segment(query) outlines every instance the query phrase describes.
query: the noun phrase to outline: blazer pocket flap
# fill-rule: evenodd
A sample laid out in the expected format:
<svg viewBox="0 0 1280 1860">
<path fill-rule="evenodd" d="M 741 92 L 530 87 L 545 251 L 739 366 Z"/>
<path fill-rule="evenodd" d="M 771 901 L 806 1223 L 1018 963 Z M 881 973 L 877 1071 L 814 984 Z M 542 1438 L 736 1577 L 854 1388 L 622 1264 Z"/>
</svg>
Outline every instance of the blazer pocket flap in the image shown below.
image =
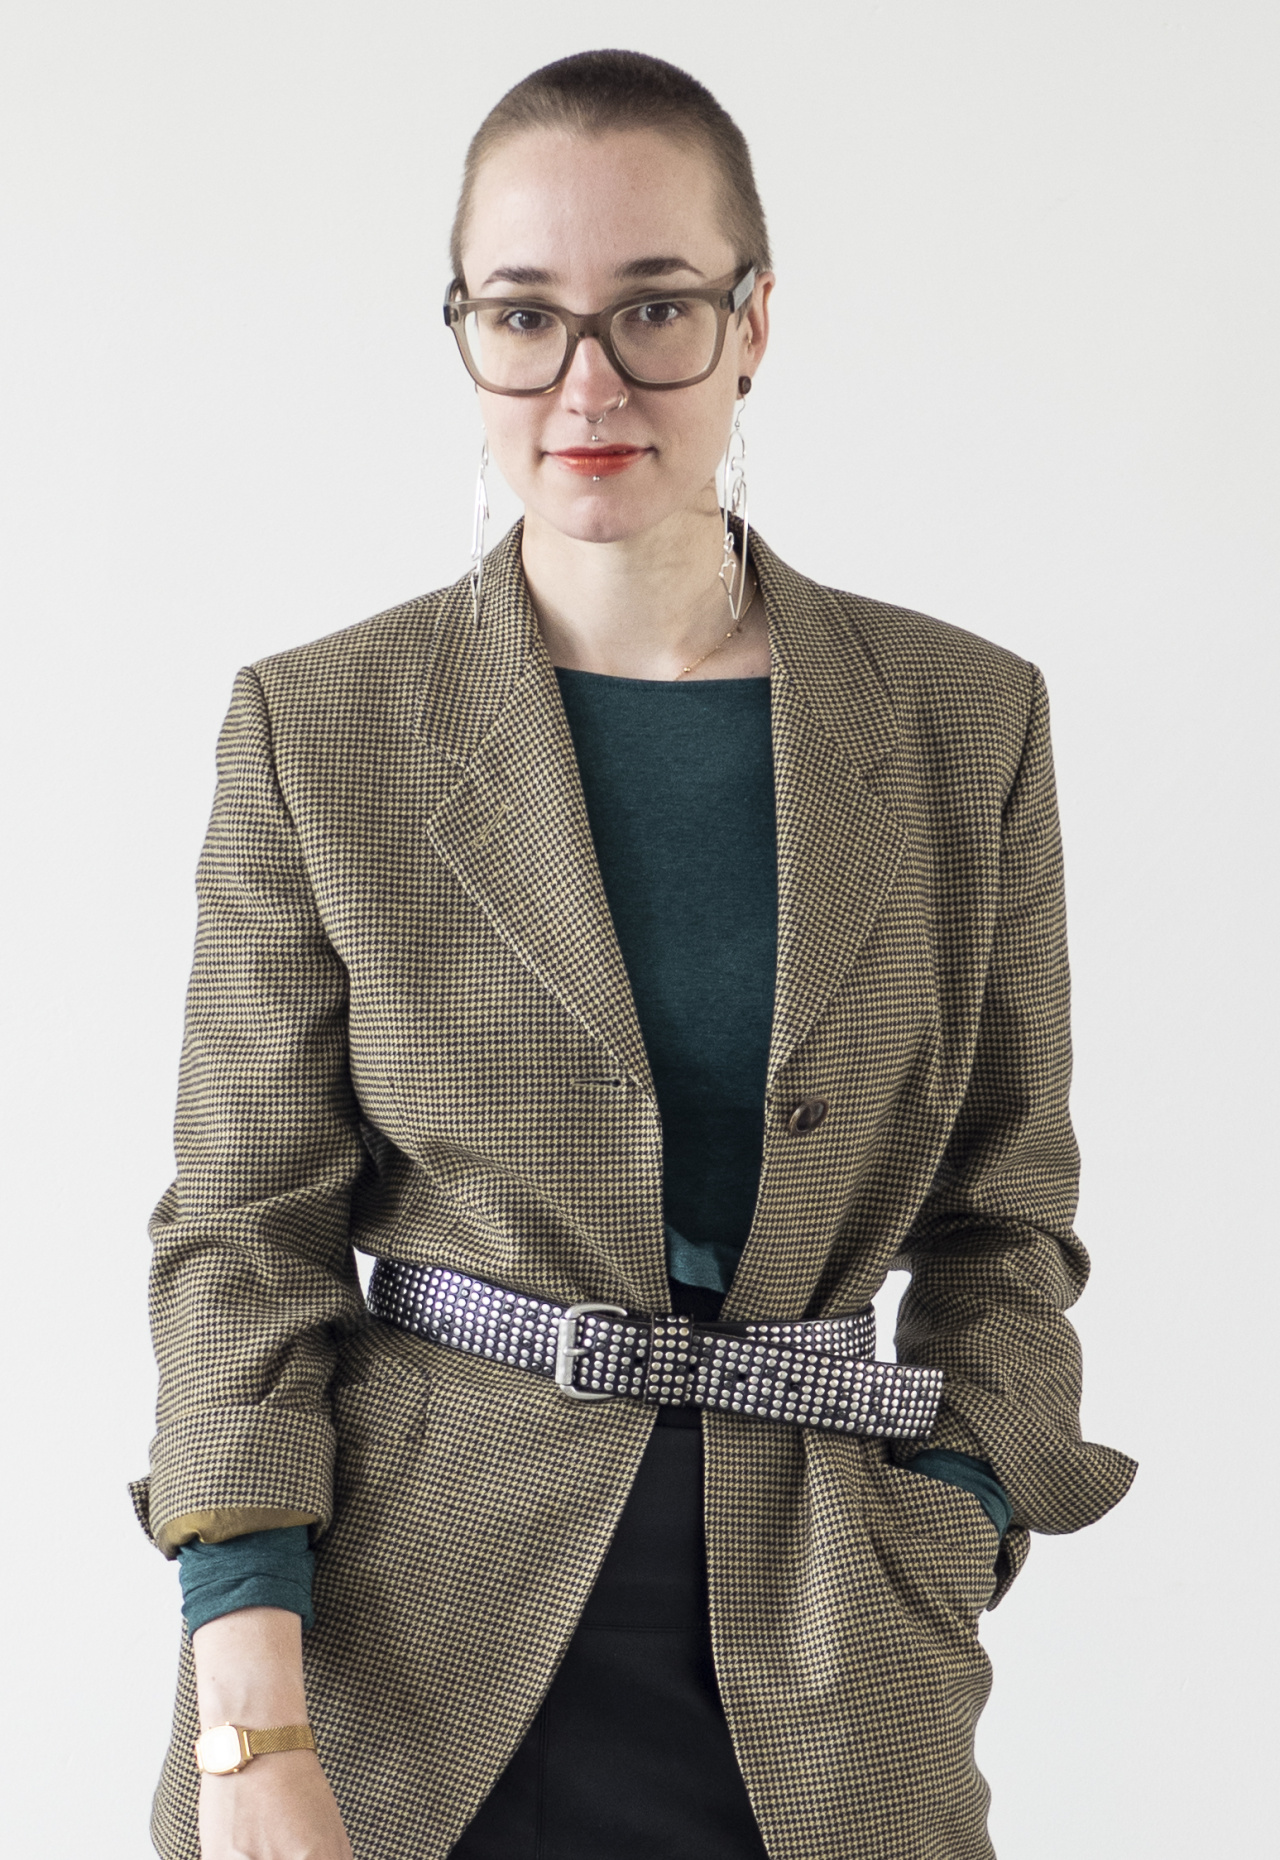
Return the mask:
<svg viewBox="0 0 1280 1860">
<path fill-rule="evenodd" d="M 433 1385 L 421 1369 L 388 1350 L 366 1346 L 348 1354 L 331 1383 L 330 1398 L 339 1447 L 355 1433 L 369 1433 L 391 1440 L 417 1436 L 423 1431 Z"/>
</svg>

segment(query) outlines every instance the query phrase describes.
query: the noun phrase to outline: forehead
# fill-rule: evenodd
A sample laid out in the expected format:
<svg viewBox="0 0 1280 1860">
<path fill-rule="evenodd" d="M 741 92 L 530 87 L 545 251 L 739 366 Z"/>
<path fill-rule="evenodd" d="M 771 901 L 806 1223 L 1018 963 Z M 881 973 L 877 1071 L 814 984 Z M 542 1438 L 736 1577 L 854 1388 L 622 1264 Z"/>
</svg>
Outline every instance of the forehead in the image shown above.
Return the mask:
<svg viewBox="0 0 1280 1860">
<path fill-rule="evenodd" d="M 719 223 L 717 169 L 708 149 L 652 130 L 611 131 L 589 136 L 551 129 L 527 131 L 500 144 L 485 159 L 476 178 L 463 243 L 468 286 L 476 290 L 493 269 L 536 269 L 567 280 L 581 276 L 602 280 L 630 262 L 659 255 L 682 256 L 710 278 L 730 271 L 735 254 Z"/>
</svg>

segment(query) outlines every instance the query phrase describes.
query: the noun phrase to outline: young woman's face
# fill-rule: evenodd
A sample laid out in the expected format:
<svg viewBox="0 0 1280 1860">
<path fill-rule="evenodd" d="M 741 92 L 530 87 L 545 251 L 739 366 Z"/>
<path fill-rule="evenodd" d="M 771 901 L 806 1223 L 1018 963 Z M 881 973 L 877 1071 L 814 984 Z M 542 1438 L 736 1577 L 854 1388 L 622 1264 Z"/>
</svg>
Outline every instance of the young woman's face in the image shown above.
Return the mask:
<svg viewBox="0 0 1280 1860">
<path fill-rule="evenodd" d="M 718 221 L 715 171 L 709 156 L 652 131 L 618 131 L 594 138 L 537 129 L 502 144 L 484 161 L 475 186 L 463 249 L 467 296 L 539 299 L 589 314 L 639 291 L 706 287 L 737 271 L 736 256 Z M 577 540 L 608 542 L 639 535 L 683 511 L 714 507 L 713 477 L 731 425 L 739 375 L 753 375 L 765 347 L 770 276 L 763 276 L 742 319 L 731 318 L 717 369 L 697 385 L 665 391 L 633 387 L 621 380 L 594 339 L 580 341 L 565 379 L 549 394 L 525 398 L 479 391 L 491 453 L 530 516 Z"/>
</svg>

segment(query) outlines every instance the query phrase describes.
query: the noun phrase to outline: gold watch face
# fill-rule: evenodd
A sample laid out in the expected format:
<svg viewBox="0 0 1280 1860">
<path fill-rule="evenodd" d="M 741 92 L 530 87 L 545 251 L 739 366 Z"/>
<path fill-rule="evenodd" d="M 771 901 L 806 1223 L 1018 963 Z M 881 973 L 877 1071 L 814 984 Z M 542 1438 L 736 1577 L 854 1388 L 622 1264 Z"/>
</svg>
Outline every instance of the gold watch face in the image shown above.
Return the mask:
<svg viewBox="0 0 1280 1860">
<path fill-rule="evenodd" d="M 243 1764 L 243 1757 L 238 1730 L 233 1724 L 208 1728 L 197 1738 L 195 1747 L 197 1766 L 201 1772 L 212 1774 L 228 1774 L 236 1772 Z"/>
</svg>

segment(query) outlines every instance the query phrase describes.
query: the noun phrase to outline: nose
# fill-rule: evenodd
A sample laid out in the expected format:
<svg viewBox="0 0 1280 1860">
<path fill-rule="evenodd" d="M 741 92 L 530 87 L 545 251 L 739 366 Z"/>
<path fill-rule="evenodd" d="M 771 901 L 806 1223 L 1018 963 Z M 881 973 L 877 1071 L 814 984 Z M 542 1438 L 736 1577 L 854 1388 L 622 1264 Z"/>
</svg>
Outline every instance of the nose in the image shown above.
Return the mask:
<svg viewBox="0 0 1280 1860">
<path fill-rule="evenodd" d="M 593 337 L 585 337 L 579 343 L 561 388 L 562 404 L 568 412 L 582 416 L 591 425 L 597 424 L 604 414 L 625 405 L 627 397 L 626 384 L 608 360 L 598 340 Z"/>
</svg>

